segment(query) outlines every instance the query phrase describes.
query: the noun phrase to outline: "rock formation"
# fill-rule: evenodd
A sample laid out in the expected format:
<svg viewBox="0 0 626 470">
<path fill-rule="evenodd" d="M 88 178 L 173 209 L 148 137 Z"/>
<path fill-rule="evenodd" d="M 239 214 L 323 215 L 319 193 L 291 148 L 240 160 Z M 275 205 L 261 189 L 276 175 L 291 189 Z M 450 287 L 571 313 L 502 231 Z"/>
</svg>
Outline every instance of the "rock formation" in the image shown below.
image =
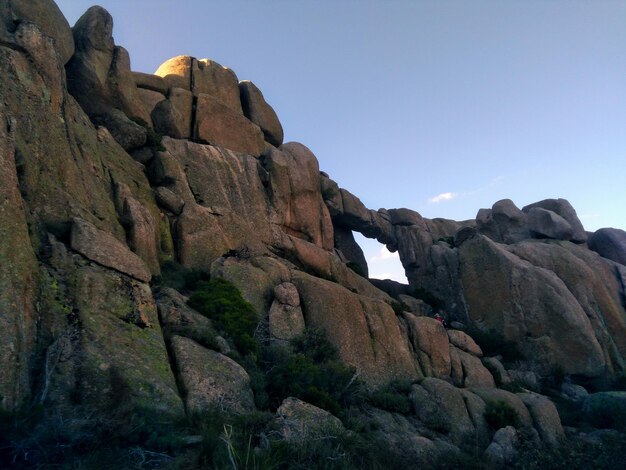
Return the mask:
<svg viewBox="0 0 626 470">
<path fill-rule="evenodd" d="M 320 170 L 316 156 L 301 143 L 283 143 L 283 126 L 259 89 L 251 81 L 239 81 L 235 73 L 211 60 L 180 56 L 166 61 L 153 75 L 131 71 L 128 53 L 112 41 L 112 17 L 101 7 L 91 7 L 71 29 L 52 1 L 1 1 L 0 62 L 0 271 L 0 397 L 3 410 L 17 411 L 24 403 L 37 403 L 66 417 L 105 416 L 112 410 L 138 410 L 163 424 L 217 407 L 228 413 L 244 413 L 255 408 L 251 377 L 209 319 L 188 307 L 182 293 L 158 286 L 163 267 L 172 262 L 230 281 L 253 308 L 259 323 L 255 336 L 284 346 L 310 328 L 322 331 L 341 359 L 371 391 L 401 380 L 412 382 L 410 418 L 374 408 L 367 410 L 369 420 L 384 429 L 391 447 L 413 442 L 415 460 L 478 446 L 490 460 L 503 464 L 513 459 L 516 430 L 503 427 L 495 436 L 483 418 L 490 403 L 503 402 L 518 413 L 519 427 L 555 447 L 564 433 L 552 401 L 529 390 L 516 394 L 495 387 L 510 384 L 513 377 L 548 378 L 557 371 L 585 383 L 609 381 L 624 373 L 626 353 L 626 243 L 623 230 L 602 229 L 588 238 L 574 210 L 566 200 L 545 200 L 519 210 L 511 200 L 499 201 L 467 222 L 425 218 L 408 208 L 372 210 Z M 354 230 L 399 253 L 410 285 L 392 286 L 368 281 L 366 260 L 353 237 Z M 309 420 L 345 431 L 335 416 L 291 397 L 278 407 L 276 419 L 286 440 L 303 439 L 314 427 Z M 470 334 L 491 334 L 518 349 L 517 363 L 482 350 Z M 435 309 L 468 330 L 449 329 L 424 314 Z"/>
</svg>

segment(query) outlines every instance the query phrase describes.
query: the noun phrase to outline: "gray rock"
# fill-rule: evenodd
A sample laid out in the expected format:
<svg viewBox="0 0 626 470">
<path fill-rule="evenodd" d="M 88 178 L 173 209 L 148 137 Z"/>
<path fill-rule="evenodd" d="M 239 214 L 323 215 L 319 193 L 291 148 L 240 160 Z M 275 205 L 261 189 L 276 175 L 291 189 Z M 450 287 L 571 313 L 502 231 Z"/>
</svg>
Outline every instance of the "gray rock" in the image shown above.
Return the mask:
<svg viewBox="0 0 626 470">
<path fill-rule="evenodd" d="M 561 386 L 561 394 L 566 398 L 573 401 L 579 402 L 584 401 L 589 394 L 587 390 L 583 387 L 579 385 L 568 382 L 563 382 Z"/>
<path fill-rule="evenodd" d="M 461 350 L 471 354 L 478 357 L 482 357 L 483 353 L 481 349 L 470 336 L 465 333 L 461 331 L 449 329 L 447 331 L 450 343 L 455 346 Z"/>
<path fill-rule="evenodd" d="M 530 231 L 538 238 L 549 238 L 561 240 L 570 240 L 573 234 L 572 227 L 565 219 L 554 212 L 538 207 L 533 207 L 528 212 L 528 226 Z"/>
<path fill-rule="evenodd" d="M 595 232 L 588 241 L 589 248 L 599 254 L 603 257 L 624 265 L 626 265 L 626 231 L 614 228 L 602 228 Z"/>
<path fill-rule="evenodd" d="M 288 442 L 301 442 L 314 439 L 330 438 L 336 436 L 345 430 L 340 420 L 328 412 L 310 404 L 293 397 L 287 397 L 282 403 L 276 412 L 275 424 L 282 439 Z"/>
<path fill-rule="evenodd" d="M 433 310 L 431 306 L 423 301 L 415 298 L 409 295 L 399 294 L 397 296 L 398 300 L 404 303 L 409 309 L 409 311 L 419 316 L 431 317 L 433 314 Z"/>
<path fill-rule="evenodd" d="M 71 248 L 89 259 L 99 264 L 116 270 L 144 282 L 149 282 L 152 276 L 146 265 L 142 259 L 131 251 L 126 245 L 118 240 L 112 235 L 97 228 L 90 223 L 78 218 L 74 218 L 71 233 Z"/>
<path fill-rule="evenodd" d="M 494 378 L 498 386 L 509 384 L 511 382 L 511 378 L 502 364 L 496 357 L 486 357 L 482 359 L 483 365 L 490 371 Z"/>
<path fill-rule="evenodd" d="M 184 207 L 185 203 L 183 199 L 175 193 L 167 188 L 162 186 L 161 186 L 156 189 L 155 194 L 158 204 L 167 210 L 176 215 L 180 215 Z"/>
<path fill-rule="evenodd" d="M 516 448 L 519 444 L 519 440 L 516 429 L 508 425 L 508 427 L 499 429 L 495 434 L 492 442 L 486 449 L 483 456 L 490 469 L 491 468 L 500 469 L 510 466 L 514 461 L 517 454 L 517 450 Z"/>
<path fill-rule="evenodd" d="M 572 229 L 572 235 L 571 240 L 576 243 L 584 243 L 587 239 L 587 235 L 577 215 L 575 210 L 567 200 L 563 199 L 547 199 L 526 206 L 522 208 L 523 212 L 528 213 L 532 208 L 537 207 L 551 211 L 559 215 L 569 223 Z"/>
</svg>

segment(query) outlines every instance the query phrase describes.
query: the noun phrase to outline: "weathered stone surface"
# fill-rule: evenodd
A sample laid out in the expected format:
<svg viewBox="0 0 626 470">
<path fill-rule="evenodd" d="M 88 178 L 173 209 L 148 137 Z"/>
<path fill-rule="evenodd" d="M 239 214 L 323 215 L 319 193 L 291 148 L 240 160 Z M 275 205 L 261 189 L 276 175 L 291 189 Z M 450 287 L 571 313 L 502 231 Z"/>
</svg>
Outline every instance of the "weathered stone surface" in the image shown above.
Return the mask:
<svg viewBox="0 0 626 470">
<path fill-rule="evenodd" d="M 561 240 L 570 240 L 573 234 L 572 227 L 565 219 L 554 212 L 538 207 L 533 207 L 528 212 L 528 226 L 530 231 L 538 238 L 549 238 Z"/>
<path fill-rule="evenodd" d="M 172 87 L 169 92 L 168 99 L 159 102 L 154 108 L 151 113 L 151 117 L 157 132 L 161 134 L 180 139 L 185 139 L 191 137 L 192 133 L 192 119 L 193 97 L 191 92 L 182 88 Z"/>
<path fill-rule="evenodd" d="M 410 352 L 408 342 L 403 335 L 393 311 L 389 305 L 382 301 L 374 300 L 355 294 L 337 284 L 295 271 L 292 281 L 298 289 L 307 326 L 323 329 L 329 340 L 337 349 L 342 360 L 347 364 L 355 367 L 364 381 L 373 385 L 381 385 L 391 380 L 403 378 L 412 379 L 420 377 L 419 368 Z"/>
<path fill-rule="evenodd" d="M 507 369 L 507 373 L 511 380 L 520 386 L 532 391 L 537 391 L 540 387 L 540 383 L 538 377 L 536 373 L 530 370 Z"/>
<path fill-rule="evenodd" d="M 589 319 L 568 288 L 553 272 L 535 266 L 508 252 L 501 246 L 480 235 L 475 235 L 463 242 L 458 249 L 460 260 L 460 271 L 464 294 L 472 320 L 487 328 L 494 328 L 508 340 L 517 342 L 523 353 L 547 367 L 562 367 L 566 373 L 597 375 L 603 372 L 605 363 L 601 347 L 594 335 Z M 566 336 L 562 335 L 563 330 L 571 333 Z"/>
<path fill-rule="evenodd" d="M 511 378 L 509 377 L 508 373 L 500 361 L 495 357 L 484 357 L 482 360 L 483 365 L 487 368 L 494 378 L 496 383 L 496 385 L 500 386 L 508 384 L 511 382 Z"/>
<path fill-rule="evenodd" d="M 447 332 L 450 343 L 455 346 L 461 350 L 471 354 L 478 357 L 482 357 L 483 354 L 481 349 L 470 336 L 463 332 L 463 331 L 448 329 Z"/>
<path fill-rule="evenodd" d="M 171 87 L 181 88 L 186 90 L 191 91 L 191 71 L 193 58 L 189 56 L 181 55 L 172 58 L 161 64 L 154 74 L 163 78 L 166 83 Z"/>
<path fill-rule="evenodd" d="M 343 203 L 339 187 L 337 183 L 328 177 L 324 172 L 320 172 L 320 183 L 322 196 L 332 218 L 340 216 L 343 212 Z"/>
<path fill-rule="evenodd" d="M 57 52 L 61 65 L 66 64 L 72 56 L 74 52 L 74 41 L 71 28 L 57 5 L 52 0 L 12 0 L 9 4 L 9 9 L 6 16 L 3 19 L 5 23 L 26 21 L 34 23 L 42 33 L 50 37 L 54 40 L 54 47 Z"/>
<path fill-rule="evenodd" d="M 561 384 L 561 396 L 573 401 L 579 402 L 584 400 L 589 394 L 585 388 L 579 385 L 566 381 Z"/>
<path fill-rule="evenodd" d="M 97 126 L 104 126 L 115 140 L 124 150 L 131 150 L 143 146 L 146 142 L 147 132 L 145 128 L 129 119 L 122 111 L 112 108 L 105 113 L 99 114 L 92 117 L 93 123 Z"/>
<path fill-rule="evenodd" d="M 140 99 L 130 68 L 130 61 L 128 53 L 123 47 L 115 46 L 112 36 L 113 21 L 109 13 L 101 7 L 93 6 L 84 13 L 72 29 L 76 51 L 66 66 L 69 91 L 77 100 L 90 117 L 106 115 L 112 109 L 118 109 L 129 117 L 140 118 L 149 123 L 151 118 L 146 112 Z"/>
<path fill-rule="evenodd" d="M 167 82 L 161 77 L 157 75 L 144 73 L 140 72 L 132 72 L 133 77 L 136 84 L 138 88 L 151 91 L 157 92 L 164 96 L 168 94 L 169 86 Z"/>
<path fill-rule="evenodd" d="M 490 468 L 499 469 L 506 468 L 514 463 L 517 452 L 516 448 L 519 444 L 519 439 L 517 435 L 517 431 L 511 425 L 498 430 L 495 434 L 492 442 L 485 451 L 483 457 Z"/>
<path fill-rule="evenodd" d="M 451 375 L 456 385 L 460 387 L 495 387 L 495 382 L 492 375 L 483 365 L 480 359 L 473 355 L 459 349 L 450 344 L 451 371 Z"/>
<path fill-rule="evenodd" d="M 562 442 L 565 437 L 558 412 L 554 404 L 546 397 L 542 395 L 532 393 L 518 393 L 518 395 L 528 409 L 533 421 L 534 426 L 541 438 L 541 442 L 551 447 L 558 447 Z"/>
<path fill-rule="evenodd" d="M 526 206 L 522 208 L 523 212 L 528 213 L 532 208 L 537 207 L 551 211 L 559 215 L 569 223 L 573 231 L 571 240 L 576 243 L 583 243 L 587 240 L 587 236 L 575 210 L 567 200 L 563 199 L 547 199 Z"/>
<path fill-rule="evenodd" d="M 352 263 L 358 269 L 360 274 L 367 278 L 369 274 L 367 262 L 361 248 L 355 241 L 352 231 L 339 226 L 338 226 L 333 229 L 334 235 L 334 244 L 336 249 L 340 250 L 341 254 L 345 256 L 347 263 Z"/>
<path fill-rule="evenodd" d="M 282 439 L 288 442 L 303 442 L 308 440 L 329 438 L 341 433 L 345 430 L 341 421 L 330 413 L 317 407 L 293 397 L 287 397 L 281 404 L 276 413 L 275 423 Z"/>
<path fill-rule="evenodd" d="M 495 241 L 503 243 L 514 243 L 531 237 L 527 226 L 528 218 L 509 198 L 496 202 L 491 209 L 481 209 L 476 217 L 477 228 L 482 233 Z"/>
<path fill-rule="evenodd" d="M 300 306 L 300 300 L 299 295 L 297 289 L 295 285 L 289 282 L 285 282 L 275 286 L 274 291 L 275 299 L 281 303 L 287 305 L 291 306 L 296 307 Z"/>
<path fill-rule="evenodd" d="M 282 126 L 273 108 L 266 102 L 262 93 L 251 81 L 240 81 L 239 88 L 241 99 L 241 103 L 245 116 L 262 129 L 265 140 L 276 147 L 282 145 L 284 136 Z"/>
<path fill-rule="evenodd" d="M 474 388 L 469 390 L 480 397 L 487 405 L 499 402 L 505 403 L 516 411 L 519 421 L 518 423 L 521 428 L 532 428 L 533 421 L 528 410 L 520 398 L 515 394 L 501 389 L 491 388 Z"/>
<path fill-rule="evenodd" d="M 432 377 L 443 378 L 450 375 L 451 371 L 451 363 L 448 337 L 444 328 L 441 323 L 432 318 L 426 317 L 419 317 L 409 314 L 404 314 L 403 317 L 408 325 L 409 337 L 417 354 L 422 371 L 426 377 Z"/>
<path fill-rule="evenodd" d="M 35 305 L 37 264 L 29 237 L 25 208 L 19 189 L 14 141 L 17 123 L 14 118 L 7 114 L 6 105 L 0 101 L 0 192 L 0 262 L 0 366 L 4 372 L 0 377 L 0 406 L 6 410 L 17 410 L 30 395 L 29 361 L 34 349 L 36 334 L 36 316 Z"/>
<path fill-rule="evenodd" d="M 146 112 L 150 117 L 157 104 L 166 99 L 165 95 L 159 92 L 147 89 L 142 88 L 138 88 L 138 95 L 140 99 L 144 106 Z M 152 125 L 152 120 L 148 124 Z"/>
<path fill-rule="evenodd" d="M 158 226 L 150 211 L 139 202 L 133 195 L 127 184 L 119 183 L 115 187 L 116 205 L 121 219 L 126 231 L 127 238 L 127 242 L 132 251 L 140 257 L 146 264 L 149 268 L 152 274 L 156 275 L 160 274 L 159 255 L 159 235 Z"/>
<path fill-rule="evenodd" d="M 433 311 L 432 307 L 423 301 L 415 298 L 409 295 L 399 294 L 397 297 L 399 301 L 403 302 L 409 309 L 413 313 L 419 316 L 433 317 Z"/>
<path fill-rule="evenodd" d="M 596 231 L 591 237 L 588 242 L 589 248 L 599 254 L 603 257 L 624 265 L 626 265 L 626 231 L 614 228 L 603 228 Z"/>
<path fill-rule="evenodd" d="M 237 113 L 243 113 L 237 76 L 234 71 L 217 63 L 209 59 L 193 59 L 192 66 L 192 91 L 195 96 L 202 94 L 210 95 Z"/>
<path fill-rule="evenodd" d="M 78 218 L 74 218 L 72 225 L 71 238 L 71 248 L 78 252 L 87 258 L 99 264 L 116 270 L 142 281 L 147 282 L 151 279 L 151 275 L 145 263 L 125 245 L 110 234 L 98 229 L 90 223 Z"/>
<path fill-rule="evenodd" d="M 196 139 L 234 151 L 259 157 L 264 150 L 263 134 L 260 128 L 249 120 L 242 114 L 235 111 L 211 95 L 201 94 L 197 97 L 195 127 L 192 134 Z"/>
<path fill-rule="evenodd" d="M 319 166 L 317 159 L 310 150 L 303 145 L 295 142 L 290 142 L 281 146 L 279 150 L 272 149 L 267 156 L 265 165 L 270 175 L 271 201 L 277 213 L 275 222 L 280 225 L 287 234 L 303 239 L 327 250 L 333 250 L 333 228 L 328 210 L 322 199 L 320 187 Z"/>
<path fill-rule="evenodd" d="M 180 215 L 186 202 L 182 198 L 172 191 L 165 187 L 161 186 L 155 190 L 155 196 L 158 203 L 164 208 L 172 213 L 176 215 Z"/>
<path fill-rule="evenodd" d="M 469 444 L 473 442 L 475 428 L 469 415 L 462 395 L 459 389 L 441 379 L 433 378 L 426 378 L 418 385 L 414 385 L 410 396 L 416 416 L 428 427 L 442 433 L 446 434 L 454 445 Z"/>
<path fill-rule="evenodd" d="M 305 328 L 305 323 L 300 303 L 299 295 L 296 287 L 292 283 L 286 282 L 278 285 L 274 289 L 275 299 L 269 311 L 269 323 L 270 333 L 272 337 L 279 340 L 288 341 L 303 333 Z"/>
<path fill-rule="evenodd" d="M 249 377 L 245 370 L 233 360 L 217 352 L 206 349 L 190 339 L 174 335 L 171 339 L 172 349 L 180 380 L 186 392 L 185 397 L 185 406 L 188 413 L 202 413 L 216 408 L 225 412 L 242 413 L 254 410 L 254 400 Z"/>
</svg>

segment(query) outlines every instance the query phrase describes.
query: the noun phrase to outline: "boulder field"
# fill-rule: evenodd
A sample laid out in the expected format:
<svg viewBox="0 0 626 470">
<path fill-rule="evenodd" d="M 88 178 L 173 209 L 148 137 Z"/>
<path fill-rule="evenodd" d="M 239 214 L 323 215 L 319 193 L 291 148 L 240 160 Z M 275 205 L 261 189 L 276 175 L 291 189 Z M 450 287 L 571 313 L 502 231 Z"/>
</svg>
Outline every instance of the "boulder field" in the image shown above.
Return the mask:
<svg viewBox="0 0 626 470">
<path fill-rule="evenodd" d="M 410 381 L 410 419 L 374 407 L 367 413 L 393 448 L 411 446 L 417 463 L 427 455 L 477 446 L 495 462 L 505 463 L 504 449 L 517 439 L 515 428 L 503 428 L 495 434 L 482 417 L 490 403 L 507 403 L 519 416 L 519 429 L 554 447 L 564 434 L 556 408 L 532 386 L 559 373 L 583 384 L 610 382 L 624 373 L 626 354 L 626 232 L 611 227 L 587 234 L 568 200 L 548 199 L 519 209 L 511 200 L 501 200 L 468 221 L 427 219 L 407 208 L 372 210 L 320 170 L 318 159 L 303 143 L 283 142 L 283 128 L 273 108 L 252 81 L 240 81 L 235 72 L 211 60 L 179 55 L 163 63 L 154 74 L 132 72 L 129 54 L 112 38 L 113 20 L 103 7 L 90 7 L 71 29 L 53 1 L 0 1 L 0 314 L 0 406 L 11 412 L 33 402 L 66 417 L 107 415 L 112 408 L 142 410 L 164 424 L 219 406 L 233 414 L 256 408 L 248 372 L 230 356 L 232 344 L 222 337 L 212 342 L 198 339 L 215 328 L 209 319 L 190 308 L 181 292 L 160 286 L 163 265 L 174 263 L 230 281 L 255 310 L 260 340 L 285 344 L 308 328 L 322 331 L 340 358 L 371 391 L 395 381 Z M 410 285 L 370 282 L 363 253 L 354 240 L 353 231 L 375 239 L 399 255 Z M 333 416 L 293 397 L 281 405 L 276 416 L 287 441 L 314 432 L 313 423 L 344 426 Z M 481 347 L 481 334 L 515 349 L 515 358 Z M 439 310 L 454 328 L 446 329 L 430 315 Z M 523 382 L 525 391 L 516 393 L 498 387 Z M 294 428 L 295 418 L 311 429 Z"/>
</svg>

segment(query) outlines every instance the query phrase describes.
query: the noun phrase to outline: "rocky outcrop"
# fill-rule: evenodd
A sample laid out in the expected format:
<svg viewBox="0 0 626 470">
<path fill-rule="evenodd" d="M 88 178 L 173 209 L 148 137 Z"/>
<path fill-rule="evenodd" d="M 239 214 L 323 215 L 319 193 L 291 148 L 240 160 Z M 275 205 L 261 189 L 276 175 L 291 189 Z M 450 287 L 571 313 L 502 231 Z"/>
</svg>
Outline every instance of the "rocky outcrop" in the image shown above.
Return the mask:
<svg viewBox="0 0 626 470">
<path fill-rule="evenodd" d="M 265 140 L 276 147 L 279 147 L 283 142 L 283 129 L 274 110 L 265 100 L 261 91 L 250 81 L 240 81 L 239 88 L 244 114 L 248 119 L 261 128 L 265 137 Z"/>
<path fill-rule="evenodd" d="M 590 238 L 588 242 L 589 248 L 599 254 L 603 257 L 624 265 L 626 265 L 626 232 L 623 230 L 612 228 L 604 228 L 595 232 Z"/>
<path fill-rule="evenodd" d="M 271 337 L 277 340 L 288 341 L 304 333 L 305 325 L 298 292 L 295 286 L 292 283 L 286 282 L 274 287 L 275 298 L 268 313 L 269 328 Z"/>
<path fill-rule="evenodd" d="M 346 430 L 340 420 L 328 412 L 296 398 L 292 397 L 287 397 L 276 411 L 275 425 L 281 438 L 288 442 L 304 442 L 308 440 L 323 439 L 327 439 L 335 437 Z"/>
</svg>

